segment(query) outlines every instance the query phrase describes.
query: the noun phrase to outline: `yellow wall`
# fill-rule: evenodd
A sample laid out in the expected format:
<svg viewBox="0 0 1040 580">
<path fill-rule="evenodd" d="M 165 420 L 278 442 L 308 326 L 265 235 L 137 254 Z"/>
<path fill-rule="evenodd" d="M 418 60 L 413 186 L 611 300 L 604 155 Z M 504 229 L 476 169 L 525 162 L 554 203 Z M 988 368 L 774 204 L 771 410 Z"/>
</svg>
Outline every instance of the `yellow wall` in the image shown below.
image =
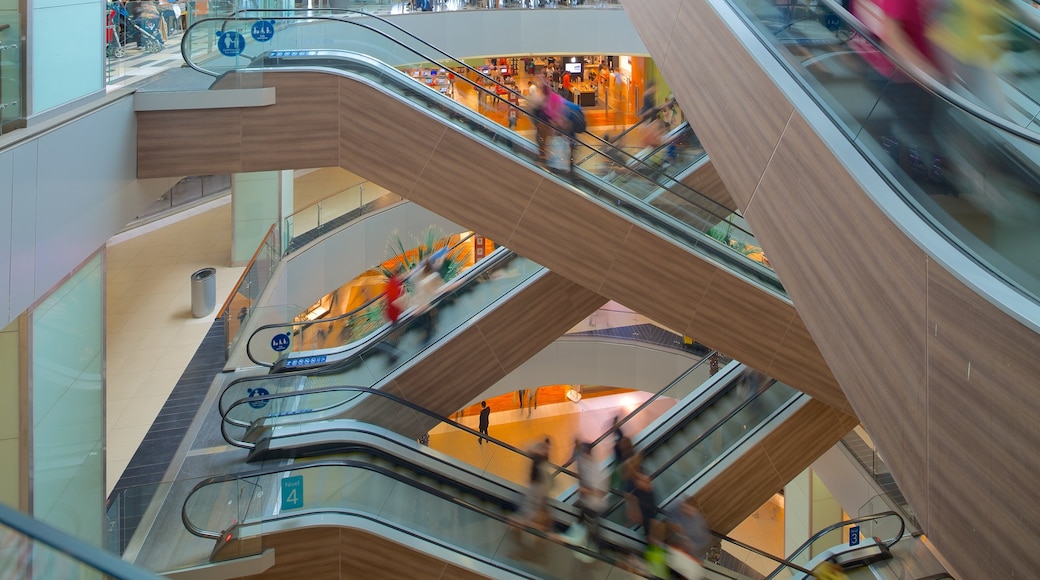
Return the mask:
<svg viewBox="0 0 1040 580">
<path fill-rule="evenodd" d="M 0 471 L 0 502 L 18 508 L 20 504 L 19 496 L 20 468 L 19 412 L 21 408 L 19 397 L 20 388 L 19 369 L 19 343 L 18 320 L 16 319 L 0 332 L 0 464 L 6 467 Z"/>
</svg>

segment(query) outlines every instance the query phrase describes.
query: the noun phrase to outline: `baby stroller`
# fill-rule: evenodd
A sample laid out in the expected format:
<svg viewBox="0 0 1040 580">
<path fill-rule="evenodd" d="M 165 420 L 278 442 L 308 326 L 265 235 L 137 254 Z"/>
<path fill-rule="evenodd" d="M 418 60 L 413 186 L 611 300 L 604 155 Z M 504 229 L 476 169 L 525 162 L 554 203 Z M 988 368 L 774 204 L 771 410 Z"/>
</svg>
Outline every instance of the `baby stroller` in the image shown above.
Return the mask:
<svg viewBox="0 0 1040 580">
<path fill-rule="evenodd" d="M 120 57 L 125 55 L 125 48 L 128 43 L 135 42 L 149 53 L 159 53 L 164 46 L 158 17 L 154 18 L 142 17 L 133 17 L 127 7 L 119 2 L 108 3 L 106 39 L 107 43 L 106 52 L 111 57 Z M 147 4 L 142 2 L 129 2 L 128 5 Z"/>
</svg>

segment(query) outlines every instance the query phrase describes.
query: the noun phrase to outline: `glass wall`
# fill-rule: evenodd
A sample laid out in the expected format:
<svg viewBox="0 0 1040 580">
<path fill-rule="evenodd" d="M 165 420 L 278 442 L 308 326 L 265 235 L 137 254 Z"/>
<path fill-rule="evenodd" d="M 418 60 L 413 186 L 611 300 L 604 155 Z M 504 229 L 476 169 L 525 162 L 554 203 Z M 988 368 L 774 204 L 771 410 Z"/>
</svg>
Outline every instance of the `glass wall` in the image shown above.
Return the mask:
<svg viewBox="0 0 1040 580">
<path fill-rule="evenodd" d="M 20 0 L 0 0 L 0 127 L 4 133 L 9 128 L 23 126 L 24 114 L 24 68 L 23 63 L 24 47 L 20 41 L 23 30 Z"/>
<path fill-rule="evenodd" d="M 103 371 L 104 319 L 103 253 L 99 251 L 30 312 L 31 366 L 30 392 L 32 423 L 31 476 L 33 515 L 40 520 L 98 546 L 103 530 L 102 522 L 104 493 L 104 381 Z"/>
<path fill-rule="evenodd" d="M 32 27 L 30 31 L 32 63 L 32 110 L 28 113 L 36 114 L 65 104 L 104 89 L 104 44 L 105 28 L 101 24 L 98 1 L 94 0 L 34 0 L 32 7 Z"/>
</svg>

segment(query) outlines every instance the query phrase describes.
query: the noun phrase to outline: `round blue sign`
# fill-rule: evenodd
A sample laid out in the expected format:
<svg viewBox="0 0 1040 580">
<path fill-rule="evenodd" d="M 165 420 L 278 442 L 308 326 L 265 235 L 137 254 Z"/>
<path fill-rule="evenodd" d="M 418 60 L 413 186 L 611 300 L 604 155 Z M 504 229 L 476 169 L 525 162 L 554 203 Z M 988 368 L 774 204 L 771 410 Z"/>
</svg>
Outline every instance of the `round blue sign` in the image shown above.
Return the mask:
<svg viewBox="0 0 1040 580">
<path fill-rule="evenodd" d="M 837 31 L 841 27 L 842 23 L 841 18 L 834 14 L 827 14 L 824 18 L 824 24 L 827 29 L 833 31 Z"/>
<path fill-rule="evenodd" d="M 255 389 L 247 389 L 247 391 L 249 398 L 256 398 L 262 400 L 249 401 L 249 406 L 253 408 L 258 409 L 265 407 L 268 403 L 268 399 L 260 399 L 269 395 L 269 391 L 262 387 L 259 387 Z"/>
<path fill-rule="evenodd" d="M 274 25 L 273 21 L 260 20 L 253 24 L 251 30 L 251 35 L 254 40 L 258 42 L 267 42 L 274 36 Z"/>
<path fill-rule="evenodd" d="M 241 34 L 235 31 L 228 31 L 223 33 L 218 32 L 218 50 L 222 55 L 232 57 L 240 55 L 244 51 L 245 45 L 245 37 Z"/>
<path fill-rule="evenodd" d="M 278 334 L 272 337 L 270 345 L 274 351 L 279 352 L 286 350 L 290 344 L 290 336 L 288 332 L 283 334 Z"/>
</svg>

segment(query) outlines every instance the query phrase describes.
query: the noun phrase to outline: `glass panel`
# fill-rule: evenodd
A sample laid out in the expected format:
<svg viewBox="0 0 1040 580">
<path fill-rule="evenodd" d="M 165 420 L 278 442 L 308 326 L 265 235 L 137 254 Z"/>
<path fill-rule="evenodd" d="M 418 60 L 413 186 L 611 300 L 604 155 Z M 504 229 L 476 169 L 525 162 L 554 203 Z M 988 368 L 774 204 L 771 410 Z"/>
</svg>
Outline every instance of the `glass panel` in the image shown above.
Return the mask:
<svg viewBox="0 0 1040 580">
<path fill-rule="evenodd" d="M 759 395 L 744 391 L 744 380 L 735 380 L 731 389 L 715 399 L 714 405 L 701 407 L 693 418 L 661 439 L 639 450 L 643 455 L 643 468 L 653 481 L 655 494 L 659 500 L 678 494 L 722 456 L 736 447 L 774 412 L 800 394 L 789 387 L 775 382 Z M 612 496 L 609 501 L 611 507 L 605 517 L 618 523 L 625 523 L 625 511 L 620 497 Z"/>
<path fill-rule="evenodd" d="M 337 462 L 328 461 L 259 476 L 259 484 L 268 489 L 296 488 L 300 505 L 290 507 L 284 494 L 265 494 L 263 510 L 242 522 L 239 529 L 243 535 L 255 533 L 276 522 L 316 513 L 326 514 L 336 511 L 383 525 L 474 557 L 483 562 L 507 566 L 535 576 L 543 576 L 546 569 L 567 570 L 574 564 L 574 547 L 553 541 L 542 535 L 510 526 L 508 518 L 513 502 L 413 472 L 404 464 L 395 465 L 392 469 L 350 461 Z M 185 513 L 188 524 L 201 528 L 199 520 L 229 521 L 239 513 L 220 500 L 203 513 L 202 508 L 208 502 L 191 498 Z M 581 564 L 582 578 L 607 578 L 613 568 L 610 560 L 584 552 L 587 563 Z M 228 481 L 213 484 L 224 488 Z M 210 512 L 227 512 L 215 516 Z"/>
<path fill-rule="evenodd" d="M 387 376 L 400 366 L 513 291 L 526 281 L 543 270 L 540 266 L 519 256 L 511 255 L 504 260 L 492 264 L 495 268 L 473 278 L 469 282 L 438 297 L 436 320 L 434 325 L 428 316 L 403 318 L 392 331 L 388 326 L 358 347 L 351 347 L 357 354 L 336 363 L 336 371 L 306 376 L 296 375 L 272 375 L 242 379 L 229 384 L 221 394 L 219 406 L 223 413 L 237 400 L 255 396 L 259 387 L 272 394 L 345 385 L 371 386 Z M 267 417 L 266 425 L 274 425 L 329 418 L 340 412 L 342 406 L 329 407 L 324 395 L 318 395 L 313 401 L 301 402 L 291 418 L 284 415 L 269 418 L 262 408 L 252 420 Z"/>
<path fill-rule="evenodd" d="M 25 116 L 24 80 L 25 74 L 22 58 L 23 50 L 20 40 L 22 36 L 22 16 L 16 7 L 25 5 L 21 3 L 9 3 L 0 8 L 0 133 L 23 124 Z"/>
<path fill-rule="evenodd" d="M 254 309 L 257 301 L 270 281 L 274 271 L 280 259 L 278 230 L 275 226 L 264 238 L 236 286 L 230 294 L 219 316 L 224 319 L 225 333 L 227 344 L 225 355 L 231 351 L 243 328 L 248 322 L 251 313 Z"/>
<path fill-rule="evenodd" d="M 931 222 L 932 226 L 974 260 L 1035 300 L 1040 296 L 1040 260 L 1033 251 L 1040 221 L 1040 199 L 1034 193 L 1040 189 L 1040 137 L 1031 124 L 1039 105 L 1030 86 L 1006 72 L 1001 81 L 1011 84 L 1010 91 L 1020 93 L 1017 113 L 1008 103 L 980 98 L 959 88 L 941 88 L 943 98 L 911 80 L 880 50 L 868 30 L 848 24 L 823 3 L 799 6 L 797 17 L 766 2 L 731 0 L 730 4 L 771 49 L 911 207 Z M 982 84 L 972 87 L 982 93 Z"/>
<path fill-rule="evenodd" d="M 31 334 L 32 472 L 29 476 L 32 486 L 34 517 L 86 541 L 99 543 L 103 528 L 99 504 L 104 496 L 104 390 L 102 368 L 102 349 L 104 342 L 104 313 L 102 253 L 98 252 L 31 311 Z"/>
</svg>

